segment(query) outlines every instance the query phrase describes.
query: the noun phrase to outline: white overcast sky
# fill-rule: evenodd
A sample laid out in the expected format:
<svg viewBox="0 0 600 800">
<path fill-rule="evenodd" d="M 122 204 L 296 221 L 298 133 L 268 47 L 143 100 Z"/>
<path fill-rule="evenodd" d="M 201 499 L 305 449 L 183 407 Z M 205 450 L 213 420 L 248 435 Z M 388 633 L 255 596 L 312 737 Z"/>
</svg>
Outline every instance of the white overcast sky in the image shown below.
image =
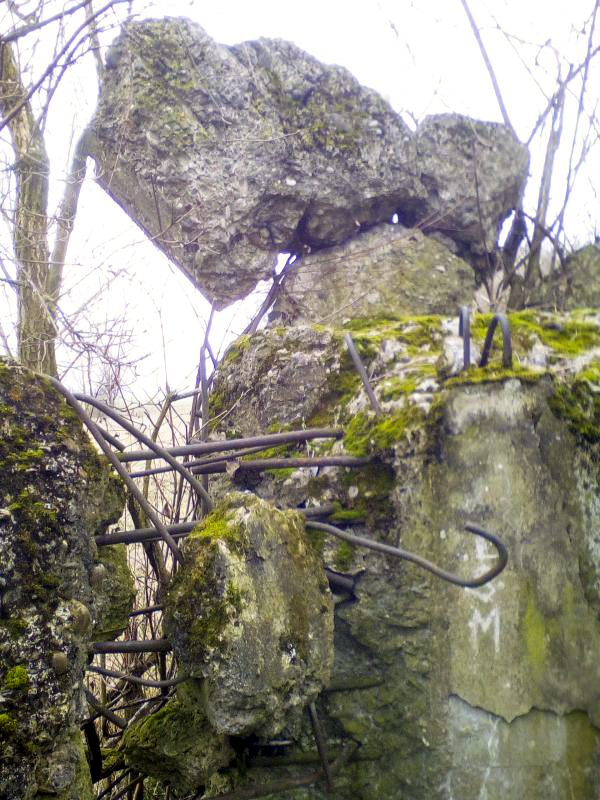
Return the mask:
<svg viewBox="0 0 600 800">
<path fill-rule="evenodd" d="M 303 0 L 299 3 L 270 0 L 209 0 L 205 2 L 174 0 L 145 4 L 144 16 L 187 16 L 198 21 L 215 40 L 229 44 L 263 36 L 289 39 L 325 63 L 345 65 L 361 82 L 379 91 L 412 126 L 411 118 L 421 119 L 428 114 L 455 111 L 481 119 L 501 121 L 499 109 L 480 53 L 459 0 Z M 134 332 L 133 354 L 147 357 L 139 365 L 135 384 L 139 397 L 169 383 L 171 389 L 184 390 L 192 387 L 208 307 L 201 295 L 143 236 L 120 209 L 94 183 L 91 167 L 82 193 L 65 281 L 64 310 L 69 313 L 93 313 L 96 320 L 117 318 Z M 585 50 L 585 38 L 574 33 L 592 13 L 594 0 L 572 0 L 568 3 L 539 0 L 470 0 L 470 4 L 494 66 L 510 118 L 520 138 L 526 140 L 546 100 L 555 88 L 558 61 L 550 47 L 538 52 L 537 46 L 549 41 L 565 60 L 579 63 Z M 65 120 L 82 128 L 96 105 L 91 59 L 86 79 L 83 65 L 64 81 L 47 126 L 47 142 L 57 178 L 53 198 L 57 202 L 71 138 L 65 131 Z M 576 209 L 568 221 L 573 235 L 581 241 L 591 237 L 599 220 L 593 186 L 599 167 L 597 155 L 580 180 Z M 219 314 L 211 344 L 217 350 L 226 331 L 229 338 L 244 328 L 247 317 L 238 307 Z M 539 172 L 543 150 L 533 151 L 532 172 Z M 95 291 L 105 299 L 94 304 L 87 300 Z M 534 68 L 534 76 L 529 75 L 522 61 Z M 509 41 L 497 26 L 516 37 Z"/>
</svg>

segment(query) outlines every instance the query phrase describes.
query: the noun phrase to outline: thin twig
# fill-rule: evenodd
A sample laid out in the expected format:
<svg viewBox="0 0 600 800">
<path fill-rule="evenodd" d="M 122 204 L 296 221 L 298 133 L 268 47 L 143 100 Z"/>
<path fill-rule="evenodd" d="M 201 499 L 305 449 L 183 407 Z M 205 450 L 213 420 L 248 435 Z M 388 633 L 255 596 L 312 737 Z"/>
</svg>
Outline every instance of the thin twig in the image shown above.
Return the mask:
<svg viewBox="0 0 600 800">
<path fill-rule="evenodd" d="M 514 129 L 507 112 L 495 74 L 477 25 L 466 0 L 461 0 L 464 9 L 469 21 L 472 30 L 480 50 L 493 86 L 496 97 L 504 122 L 509 129 L 516 135 Z"/>
</svg>

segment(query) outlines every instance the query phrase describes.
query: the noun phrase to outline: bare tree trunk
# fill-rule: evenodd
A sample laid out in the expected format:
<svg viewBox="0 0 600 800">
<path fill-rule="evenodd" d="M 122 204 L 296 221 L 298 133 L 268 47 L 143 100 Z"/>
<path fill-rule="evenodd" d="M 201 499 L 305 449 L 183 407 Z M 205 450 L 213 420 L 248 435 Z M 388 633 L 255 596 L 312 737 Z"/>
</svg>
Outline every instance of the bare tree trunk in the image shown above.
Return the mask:
<svg viewBox="0 0 600 800">
<path fill-rule="evenodd" d="M 545 236 L 546 220 L 550 197 L 551 184 L 553 175 L 554 161 L 560 142 L 564 109 L 565 89 L 565 84 L 563 84 L 557 96 L 552 118 L 549 138 L 546 151 L 542 177 L 539 193 L 535 224 L 525 278 L 525 286 L 529 286 L 540 276 L 541 245 Z"/>
<path fill-rule="evenodd" d="M 22 364 L 37 371 L 56 376 L 54 305 L 49 293 L 49 254 L 47 238 L 48 229 L 47 212 L 49 163 L 41 131 L 28 102 L 23 102 L 26 95 L 10 44 L 0 42 L 0 110 L 7 119 L 15 153 L 16 201 L 13 238 L 17 271 L 18 313 L 18 355 Z M 20 105 L 20 110 L 10 118 L 13 110 Z"/>
</svg>

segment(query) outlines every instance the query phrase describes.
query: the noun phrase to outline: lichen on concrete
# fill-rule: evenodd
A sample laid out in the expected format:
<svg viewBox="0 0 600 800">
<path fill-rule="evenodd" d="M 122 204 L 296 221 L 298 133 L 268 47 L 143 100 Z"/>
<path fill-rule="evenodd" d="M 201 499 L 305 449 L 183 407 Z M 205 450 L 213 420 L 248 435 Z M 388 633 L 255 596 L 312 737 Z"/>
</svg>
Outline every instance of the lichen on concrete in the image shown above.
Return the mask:
<svg viewBox="0 0 600 800">
<path fill-rule="evenodd" d="M 329 680 L 332 656 L 332 604 L 321 562 L 305 535 L 302 517 L 296 513 L 279 511 L 249 493 L 231 493 L 198 527 L 185 542 L 186 564 L 178 570 L 165 602 L 165 626 L 181 666 L 189 676 L 204 680 L 205 713 L 213 729 L 220 734 L 274 736 L 286 728 L 295 728 L 305 706 L 314 699 Z"/>
<path fill-rule="evenodd" d="M 93 638 L 97 641 L 117 639 L 123 632 L 129 621 L 135 598 L 135 583 L 127 559 L 126 546 L 117 544 L 100 546 L 91 573 L 91 582 L 95 592 L 96 604 L 96 618 L 94 623 Z"/>
<path fill-rule="evenodd" d="M 128 21 L 111 47 L 98 107 L 89 132 L 89 153 L 96 160 L 98 182 L 218 308 L 246 295 L 260 279 L 269 277 L 279 252 L 306 254 L 370 236 L 369 230 L 398 216 L 402 224 L 445 233 L 447 243 L 454 239 L 467 258 L 494 250 L 501 222 L 519 202 L 528 167 L 528 149 L 503 125 L 472 120 L 456 114 L 426 118 L 414 135 L 388 103 L 373 91 L 360 85 L 345 68 L 324 65 L 288 41 L 261 39 L 229 47 L 214 42 L 199 26 L 184 18 Z M 454 293 L 450 283 L 464 268 L 442 245 L 431 275 L 445 285 L 441 303 Z M 406 300 L 419 293 L 408 274 L 398 281 Z M 406 271 L 411 273 L 409 252 Z"/>
<path fill-rule="evenodd" d="M 462 590 L 442 583 L 412 565 L 360 550 L 351 550 L 314 532 L 316 550 L 330 568 L 356 576 L 355 599 L 338 604 L 335 616 L 335 658 L 330 691 L 323 693 L 318 707 L 333 751 L 349 741 L 360 742 L 360 758 L 336 779 L 335 799 L 362 800 L 398 796 L 470 800 L 516 796 L 558 799 L 576 787 L 576 797 L 595 798 L 600 762 L 599 678 L 600 552 L 594 536 L 600 520 L 600 504 L 597 499 L 599 428 L 598 318 L 592 311 L 566 315 L 525 312 L 510 315 L 514 355 L 512 369 L 502 368 L 500 335 L 495 342 L 490 367 L 465 369 L 446 361 L 446 341 L 457 334 L 457 322 L 438 318 L 350 318 L 341 331 L 320 326 L 267 330 L 244 341 L 244 351 L 233 367 L 224 366 L 215 381 L 215 392 L 229 392 L 227 403 L 247 392 L 223 423 L 235 432 L 263 401 L 272 410 L 281 429 L 307 413 L 324 425 L 342 424 L 346 436 L 327 451 L 372 457 L 373 463 L 350 471 L 328 466 L 294 484 L 264 473 L 252 490 L 280 506 L 337 503 L 336 523 L 358 534 L 404 547 L 466 577 L 486 571 L 495 559 L 495 550 L 463 529 L 468 521 L 500 535 L 509 549 L 509 565 L 499 578 L 477 590 Z M 294 375 L 294 365 L 312 364 L 312 337 L 318 337 L 330 371 L 328 382 L 345 388 L 319 408 L 311 387 L 293 404 L 286 405 L 287 386 L 303 382 L 303 367 Z M 376 417 L 359 382 L 351 384 L 352 365 L 344 357 L 342 330 L 352 331 L 383 413 Z M 289 756 L 310 757 L 312 747 L 308 730 L 304 728 Z M 480 347 L 491 316 L 472 318 L 473 345 Z M 293 790 L 295 800 L 325 796 L 320 788 Z M 297 774 L 291 766 L 282 767 L 278 775 Z M 258 780 L 251 768 L 247 780 Z"/>
<path fill-rule="evenodd" d="M 155 778 L 179 793 L 197 791 L 198 787 L 206 784 L 212 775 L 235 760 L 235 754 L 226 735 L 218 735 L 211 726 L 204 711 L 203 697 L 200 682 L 190 680 L 178 686 L 176 695 L 162 708 L 129 728 L 124 736 L 121 748 L 128 765 L 144 774 Z"/>
<path fill-rule="evenodd" d="M 120 516 L 124 498 L 123 489 L 105 461 L 98 456 L 73 412 L 46 379 L 4 360 L 0 365 L 0 574 L 0 795 L 8 800 L 52 796 L 58 800 L 81 800 L 92 796 L 90 776 L 78 725 L 88 714 L 81 687 L 93 620 L 96 613 L 96 597 L 91 578 L 96 552 L 94 537 Z"/>
</svg>

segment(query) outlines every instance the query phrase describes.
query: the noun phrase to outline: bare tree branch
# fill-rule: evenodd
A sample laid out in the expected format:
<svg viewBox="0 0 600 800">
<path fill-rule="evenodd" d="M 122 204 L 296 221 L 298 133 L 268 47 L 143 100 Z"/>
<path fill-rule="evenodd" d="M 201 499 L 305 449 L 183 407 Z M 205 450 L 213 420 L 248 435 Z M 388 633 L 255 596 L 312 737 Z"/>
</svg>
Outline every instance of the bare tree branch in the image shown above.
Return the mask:
<svg viewBox="0 0 600 800">
<path fill-rule="evenodd" d="M 89 26 L 91 21 L 96 19 L 116 4 L 126 0 L 112 0 L 92 15 L 87 16 L 85 21 L 79 26 L 69 38 L 65 44 L 44 71 L 41 77 L 32 85 L 28 91 L 23 91 L 23 96 L 19 98 L 16 106 L 9 110 L 4 110 L 5 117 L 0 123 L 0 131 L 13 119 L 17 116 L 22 109 L 41 86 L 45 80 L 57 66 L 60 60 L 69 50 L 74 42 L 82 31 Z"/>
<path fill-rule="evenodd" d="M 509 129 L 514 133 L 514 129 L 507 112 L 493 68 L 474 18 L 470 10 L 467 0 L 461 0 L 464 9 L 469 21 L 472 30 L 478 44 L 492 83 L 504 122 Z"/>
</svg>

